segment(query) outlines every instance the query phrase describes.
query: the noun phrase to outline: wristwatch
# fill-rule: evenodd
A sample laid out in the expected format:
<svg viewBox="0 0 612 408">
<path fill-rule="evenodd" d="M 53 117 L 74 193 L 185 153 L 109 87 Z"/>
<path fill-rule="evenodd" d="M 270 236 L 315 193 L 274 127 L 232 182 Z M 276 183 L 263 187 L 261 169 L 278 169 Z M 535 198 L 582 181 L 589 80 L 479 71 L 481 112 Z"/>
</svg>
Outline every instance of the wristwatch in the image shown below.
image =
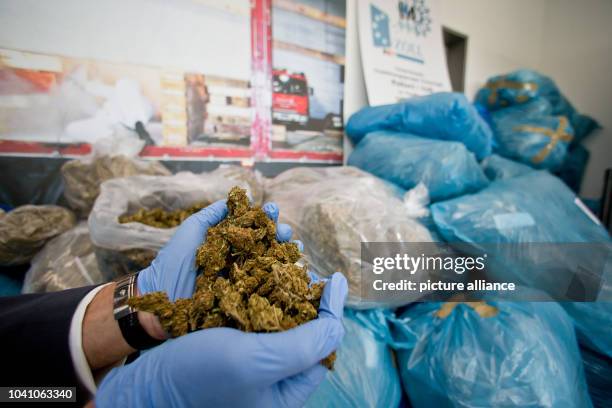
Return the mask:
<svg viewBox="0 0 612 408">
<path fill-rule="evenodd" d="M 120 278 L 116 280 L 116 287 L 114 293 L 113 305 L 114 309 L 114 316 L 118 323 L 122 334 L 127 343 L 132 347 L 138 350 L 145 350 L 161 344 L 165 340 L 159 340 L 152 337 L 144 330 L 138 319 L 138 315 L 136 310 L 128 305 L 128 300 L 132 297 L 136 296 L 136 282 L 138 273 L 134 273 Z"/>
</svg>

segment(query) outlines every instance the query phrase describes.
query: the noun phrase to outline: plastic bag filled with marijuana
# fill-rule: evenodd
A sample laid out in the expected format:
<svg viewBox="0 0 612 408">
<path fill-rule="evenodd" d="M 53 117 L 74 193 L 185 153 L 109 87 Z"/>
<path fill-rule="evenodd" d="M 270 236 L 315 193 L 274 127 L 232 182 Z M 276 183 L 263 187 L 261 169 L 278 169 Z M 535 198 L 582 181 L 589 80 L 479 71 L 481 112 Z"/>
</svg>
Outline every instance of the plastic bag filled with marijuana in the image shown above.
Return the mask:
<svg viewBox="0 0 612 408">
<path fill-rule="evenodd" d="M 402 396 L 401 382 L 392 351 L 387 343 L 389 329 L 387 324 L 386 317 L 391 312 L 379 309 L 364 311 L 356 311 L 346 308 L 343 323 L 346 333 L 340 346 L 337 351 L 338 358 L 333 371 L 327 375 L 319 387 L 311 396 L 307 402 L 305 407 L 324 407 L 333 408 L 356 407 L 398 407 Z"/>
<path fill-rule="evenodd" d="M 188 209 L 195 204 L 210 203 L 226 197 L 226 192 L 238 182 L 210 173 L 197 174 L 182 172 L 172 176 L 134 176 L 109 180 L 103 183 L 98 196 L 88 220 L 92 241 L 96 248 L 99 265 L 105 275 L 120 276 L 127 273 L 139 270 L 149 265 L 157 253 L 173 235 L 176 229 L 165 225 L 161 228 L 140 222 L 130 222 L 126 219 L 142 211 L 158 209 L 165 212 Z"/>
<path fill-rule="evenodd" d="M 61 171 L 64 183 L 64 196 L 69 206 L 81 217 L 87 217 L 100 191 L 100 185 L 105 181 L 111 179 L 136 175 L 149 175 L 168 176 L 172 173 L 160 163 L 155 161 L 145 161 L 133 159 L 123 156 L 100 156 L 81 160 L 73 160 L 66 163 L 62 166 Z"/>
<path fill-rule="evenodd" d="M 276 225 L 260 207 L 251 207 L 245 190 L 235 186 L 229 193 L 227 202 L 228 216 L 218 224 L 208 229 L 205 243 L 201 245 L 196 254 L 196 263 L 202 273 L 197 279 L 193 297 L 188 299 L 178 299 L 172 304 L 165 292 L 154 292 L 132 300 L 130 304 L 138 309 L 155 313 L 159 318 L 164 329 L 174 337 L 180 336 L 196 330 L 214 327 L 230 327 L 249 332 L 274 332 L 287 330 L 318 317 L 318 308 L 323 289 L 324 282 L 311 284 L 306 267 L 295 265 L 301 256 L 297 244 L 290 242 L 278 242 L 276 238 Z M 332 365 L 333 356 L 325 364 Z"/>
<path fill-rule="evenodd" d="M 211 174 L 223 177 L 241 184 L 242 185 L 247 184 L 251 195 L 252 201 L 254 205 L 263 205 L 264 201 L 264 178 L 259 171 L 236 165 L 229 165 L 222 164 L 218 168 L 211 172 Z"/>
<path fill-rule="evenodd" d="M 295 184 L 292 189 L 287 186 L 283 192 L 275 191 L 274 200 L 283 210 L 280 217 L 282 221 L 292 225 L 297 237 L 303 241 L 305 249 L 305 257 L 314 271 L 321 276 L 328 276 L 337 271 L 343 272 L 348 279 L 349 287 L 348 305 L 356 308 L 383 307 L 390 307 L 408 303 L 407 299 L 399 297 L 390 302 L 369 302 L 362 298 L 362 285 L 371 285 L 376 275 L 367 276 L 368 281 L 362 280 L 361 261 L 361 242 L 434 242 L 431 234 L 421 223 L 410 217 L 408 210 L 397 196 L 393 188 L 383 181 L 366 173 L 359 172 L 354 175 L 340 176 L 306 184 Z M 427 279 L 427 274 L 419 274 L 419 278 Z"/>
<path fill-rule="evenodd" d="M 295 167 L 285 171 L 273 178 L 265 179 L 265 200 L 276 202 L 278 196 L 282 197 L 287 190 L 329 179 L 341 177 L 372 177 L 372 175 L 356 167 L 350 166 L 329 166 L 325 167 Z"/>
<path fill-rule="evenodd" d="M 280 206 L 283 210 L 280 214 L 281 222 L 291 225 L 295 234 L 295 238 L 299 240 L 298 224 L 302 207 L 302 203 L 295 201 L 295 194 L 301 194 L 315 184 L 327 180 L 342 178 L 354 178 L 353 183 L 361 178 L 372 179 L 376 179 L 374 176 L 355 167 L 349 166 L 326 167 L 297 167 L 287 170 L 273 178 L 265 179 L 265 202 L 274 202 Z"/>
<path fill-rule="evenodd" d="M 35 293 L 50 292 L 97 284 L 108 281 L 113 277 L 104 277 L 99 270 L 94 251 L 89 235 L 89 229 L 86 222 L 81 222 L 75 227 L 49 241 L 41 251 L 32 259 L 30 268 L 25 276 L 22 293 Z"/>
<path fill-rule="evenodd" d="M 73 227 L 76 223 L 75 215 L 69 210 L 58 206 L 48 205 L 37 206 L 33 205 L 24 205 L 13 210 L 0 217 L 0 266 L 23 264 L 29 262 L 32 258 L 44 245 L 50 239 Z"/>
</svg>

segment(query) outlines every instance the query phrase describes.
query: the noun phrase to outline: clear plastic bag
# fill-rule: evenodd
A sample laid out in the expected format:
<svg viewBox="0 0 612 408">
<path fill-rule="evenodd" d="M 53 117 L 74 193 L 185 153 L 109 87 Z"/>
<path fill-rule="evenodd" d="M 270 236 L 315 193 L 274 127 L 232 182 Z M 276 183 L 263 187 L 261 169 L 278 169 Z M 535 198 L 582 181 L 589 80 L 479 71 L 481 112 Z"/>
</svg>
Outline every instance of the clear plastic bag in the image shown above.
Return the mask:
<svg viewBox="0 0 612 408">
<path fill-rule="evenodd" d="M 93 246 L 89 236 L 89 229 L 86 222 L 81 222 L 76 227 L 69 230 L 49 241 L 41 251 L 32 259 L 30 268 L 25 276 L 22 293 L 35 293 L 50 292 L 102 283 L 112 280 L 112 276 L 103 276 L 99 270 Z"/>
<path fill-rule="evenodd" d="M 236 165 L 231 165 L 222 164 L 218 168 L 211 172 L 211 174 L 216 175 L 239 182 L 248 184 L 254 205 L 260 206 L 263 205 L 264 193 L 264 179 L 259 171 Z"/>
<path fill-rule="evenodd" d="M 13 210 L 0 217 L 0 265 L 5 266 L 29 263 L 32 258 L 44 245 L 50 239 L 73 227 L 76 223 L 75 215 L 68 209 L 59 206 L 47 205 L 38 206 L 32 205 L 24 205 Z"/>
<path fill-rule="evenodd" d="M 280 211 L 280 220 L 289 224 L 293 227 L 296 237 L 303 241 L 305 258 L 311 268 L 321 276 L 328 276 L 337 271 L 343 272 L 349 281 L 348 305 L 358 308 L 389 307 L 407 303 L 395 300 L 393 305 L 379 302 L 365 302 L 362 298 L 362 285 L 371 285 L 371 282 L 363 282 L 361 267 L 361 242 L 433 242 L 432 236 L 424 226 L 408 215 L 415 212 L 416 204 L 411 202 L 408 209 L 388 184 L 377 178 L 350 167 L 335 169 L 336 177 L 325 177 L 316 182 L 287 184 L 287 175 L 281 174 L 272 183 L 282 181 L 283 188 L 275 190 L 270 198 L 278 204 Z M 375 275 L 368 275 L 368 279 L 375 279 Z"/>
<path fill-rule="evenodd" d="M 379 335 L 378 331 L 388 331 L 387 324 L 385 316 L 390 312 L 381 310 L 373 310 L 365 312 L 357 312 L 346 309 L 343 322 L 346 333 L 338 350 L 334 370 L 329 373 L 319 387 L 311 396 L 305 406 L 310 407 L 397 407 L 400 402 L 402 393 L 400 381 L 391 349 L 387 345 L 385 338 Z"/>
<path fill-rule="evenodd" d="M 125 156 L 99 156 L 85 159 L 69 161 L 62 166 L 61 171 L 64 183 L 64 196 L 69 206 L 81 217 L 87 217 L 100 191 L 100 185 L 105 181 L 111 179 L 136 175 L 152 175 L 167 176 L 171 174 L 161 163 L 154 161 L 146 161 L 129 158 Z"/>
<path fill-rule="evenodd" d="M 481 117 L 476 109 L 463 94 L 443 92 L 412 98 L 400 103 L 380 106 L 366 107 L 351 116 L 346 127 L 347 136 L 357 145 L 368 133 L 380 130 L 388 130 L 417 135 L 421 137 L 461 142 L 480 159 L 484 158 L 491 153 L 492 141 L 492 132 L 488 125 Z"/>
<path fill-rule="evenodd" d="M 561 307 L 553 302 L 528 303 L 487 301 L 475 303 L 418 303 L 409 308 L 392 324 L 401 380 L 413 407 L 529 407 L 591 407 L 581 359 L 571 321 Z"/>
<path fill-rule="evenodd" d="M 469 152 L 462 143 L 429 139 L 401 133 L 385 131 L 379 131 L 368 134 L 354 149 L 348 160 L 348 164 L 362 169 L 386 180 L 394 183 L 405 189 L 411 189 L 421 182 L 427 187 L 432 201 L 437 201 L 480 190 L 488 184 L 488 180 L 479 166 L 473 153 Z"/>
<path fill-rule="evenodd" d="M 92 241 L 96 247 L 99 265 L 103 273 L 117 276 L 144 268 L 150 263 L 157 253 L 167 242 L 175 232 L 177 228 L 157 228 L 137 222 L 119 223 L 119 216 L 132 213 L 142 208 L 146 209 L 159 208 L 166 210 L 173 210 L 186 208 L 195 203 L 210 203 L 225 198 L 232 187 L 238 185 L 250 191 L 247 183 L 208 173 L 196 174 L 188 172 L 181 172 L 171 176 L 134 176 L 109 180 L 101 184 L 100 193 L 89 216 L 88 222 Z"/>
</svg>

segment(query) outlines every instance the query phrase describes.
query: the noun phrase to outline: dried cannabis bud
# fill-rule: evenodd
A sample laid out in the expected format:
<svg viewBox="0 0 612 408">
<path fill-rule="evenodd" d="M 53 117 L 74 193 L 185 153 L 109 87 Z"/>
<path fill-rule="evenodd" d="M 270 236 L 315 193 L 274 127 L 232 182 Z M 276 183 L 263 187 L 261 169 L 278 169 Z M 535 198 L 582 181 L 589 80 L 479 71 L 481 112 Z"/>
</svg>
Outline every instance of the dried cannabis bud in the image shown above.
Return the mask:
<svg viewBox="0 0 612 408">
<path fill-rule="evenodd" d="M 136 222 L 158 228 L 171 228 L 176 227 L 182 223 L 187 218 L 210 204 L 210 203 L 201 202 L 185 209 L 179 209 L 171 211 L 167 211 L 161 208 L 156 208 L 149 210 L 140 208 L 136 213 L 123 215 L 119 217 L 119 222 L 122 224 L 132 222 Z"/>
<path fill-rule="evenodd" d="M 164 292 L 155 292 L 130 300 L 130 305 L 136 309 L 153 313 L 158 316 L 164 329 L 174 337 L 180 336 L 196 330 L 214 327 L 231 327 L 248 332 L 274 332 L 287 330 L 316 318 L 324 283 L 310 284 L 306 266 L 295 265 L 301 256 L 296 243 L 279 243 L 276 239 L 276 225 L 261 208 L 250 206 L 246 191 L 235 186 L 228 194 L 228 215 L 222 222 L 208 230 L 206 242 L 197 250 L 196 263 L 202 273 L 197 278 L 193 297 L 189 299 L 179 299 L 173 304 Z M 320 362 L 331 370 L 335 359 L 335 352 Z"/>
</svg>

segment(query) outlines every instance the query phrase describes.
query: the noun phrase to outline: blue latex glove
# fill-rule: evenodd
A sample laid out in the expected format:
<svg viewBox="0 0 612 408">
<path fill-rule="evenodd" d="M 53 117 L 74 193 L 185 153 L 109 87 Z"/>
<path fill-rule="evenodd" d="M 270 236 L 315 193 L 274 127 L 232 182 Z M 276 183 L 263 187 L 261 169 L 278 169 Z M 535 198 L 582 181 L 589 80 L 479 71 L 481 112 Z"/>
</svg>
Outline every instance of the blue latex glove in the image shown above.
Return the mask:
<svg viewBox="0 0 612 408">
<path fill-rule="evenodd" d="M 159 253 L 151 265 L 140 272 L 138 278 L 137 283 L 140 294 L 144 294 L 157 291 L 162 291 L 166 292 L 170 300 L 174 301 L 179 298 L 190 298 L 194 290 L 197 269 L 195 263 L 196 251 L 205 239 L 208 229 L 222 221 L 227 215 L 227 206 L 225 200 L 220 200 L 203 209 L 185 220 L 180 226 L 171 239 Z M 292 228 L 286 224 L 277 224 L 277 240 L 281 242 L 287 242 L 292 237 Z M 278 206 L 274 203 L 267 203 L 261 208 L 273 221 L 277 222 L 279 214 Z M 303 246 L 301 242 L 296 241 L 301 250 Z"/>
<path fill-rule="evenodd" d="M 342 323 L 343 308 L 348 289 L 346 280 L 342 274 L 336 272 L 327 282 L 321 300 L 318 319 L 284 332 L 267 334 L 247 333 L 228 328 L 217 328 L 198 331 L 169 341 L 149 351 L 127 366 L 113 369 L 104 379 L 95 398 L 96 407 L 215 407 L 219 406 L 294 407 L 302 406 L 324 378 L 327 370 L 318 363 L 338 347 L 344 334 Z"/>
</svg>

